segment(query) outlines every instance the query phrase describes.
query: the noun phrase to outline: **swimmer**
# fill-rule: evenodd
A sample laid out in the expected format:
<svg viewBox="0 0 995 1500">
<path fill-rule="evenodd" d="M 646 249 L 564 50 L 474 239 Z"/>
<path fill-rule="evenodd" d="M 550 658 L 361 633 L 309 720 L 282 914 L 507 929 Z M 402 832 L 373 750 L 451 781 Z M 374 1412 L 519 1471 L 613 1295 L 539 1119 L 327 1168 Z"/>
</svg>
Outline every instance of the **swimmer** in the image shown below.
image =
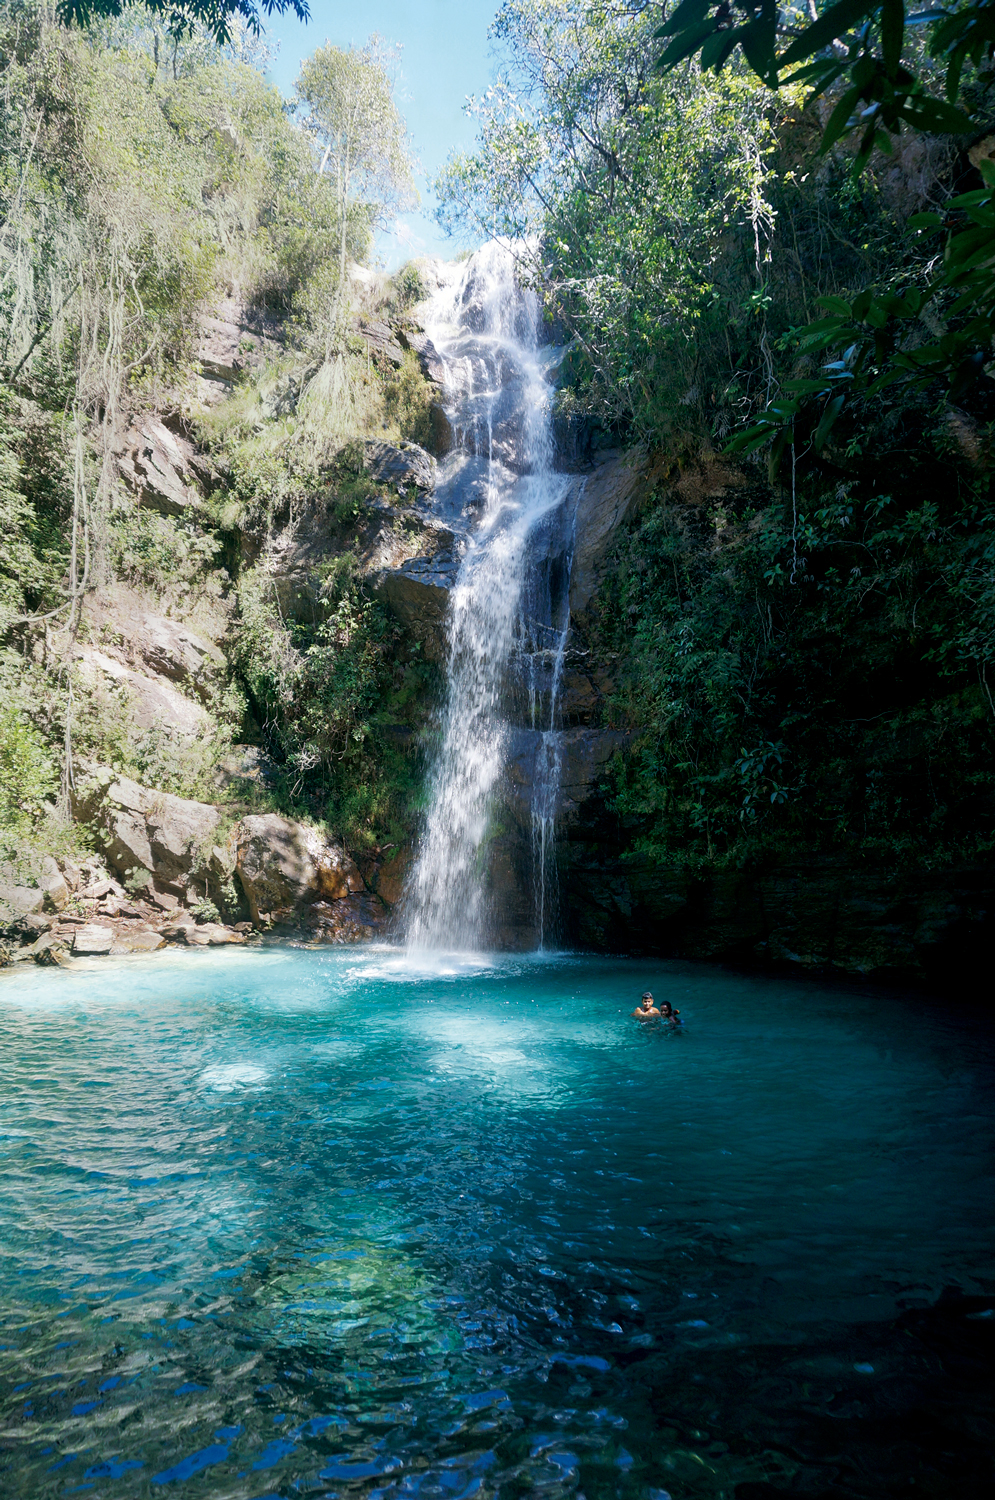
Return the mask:
<svg viewBox="0 0 995 1500">
<path fill-rule="evenodd" d="M 632 1013 L 632 1017 L 642 1020 L 656 1019 L 660 1017 L 660 1011 L 656 1008 L 651 992 L 645 992 L 641 998 L 639 1006 Z"/>
<path fill-rule="evenodd" d="M 665 1021 L 673 1025 L 678 1026 L 682 1025 L 679 1009 L 673 1008 L 670 1002 L 666 1001 L 661 1003 L 660 1012 L 661 1018 Z"/>
</svg>

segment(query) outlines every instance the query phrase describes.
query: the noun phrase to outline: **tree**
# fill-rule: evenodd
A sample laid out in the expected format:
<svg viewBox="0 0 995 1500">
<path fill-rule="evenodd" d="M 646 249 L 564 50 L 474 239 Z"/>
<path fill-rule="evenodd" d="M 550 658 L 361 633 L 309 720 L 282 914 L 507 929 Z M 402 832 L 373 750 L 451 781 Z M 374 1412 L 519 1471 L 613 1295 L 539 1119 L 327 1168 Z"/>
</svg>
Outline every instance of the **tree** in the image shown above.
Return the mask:
<svg viewBox="0 0 995 1500">
<path fill-rule="evenodd" d="M 146 10 L 155 16 L 163 18 L 170 35 L 181 37 L 190 34 L 197 25 L 202 25 L 221 46 L 229 45 L 234 39 L 232 19 L 239 16 L 249 31 L 256 36 L 261 32 L 261 20 L 255 0 L 142 0 Z M 95 20 L 120 17 L 127 6 L 138 0 L 60 0 L 56 11 L 59 22 L 86 27 Z M 304 24 L 310 20 L 308 0 L 261 0 L 261 8 L 267 14 L 293 12 Z"/>
<path fill-rule="evenodd" d="M 406 140 L 406 127 L 394 103 L 392 83 L 386 68 L 387 57 L 377 37 L 373 37 L 364 49 L 340 49 L 327 43 L 303 63 L 296 87 L 301 102 L 308 107 L 306 123 L 322 153 L 318 172 L 334 174 L 339 228 L 339 290 L 344 289 L 350 213 L 359 202 L 369 211 L 371 222 L 386 222 L 393 214 L 418 202 Z"/>
</svg>

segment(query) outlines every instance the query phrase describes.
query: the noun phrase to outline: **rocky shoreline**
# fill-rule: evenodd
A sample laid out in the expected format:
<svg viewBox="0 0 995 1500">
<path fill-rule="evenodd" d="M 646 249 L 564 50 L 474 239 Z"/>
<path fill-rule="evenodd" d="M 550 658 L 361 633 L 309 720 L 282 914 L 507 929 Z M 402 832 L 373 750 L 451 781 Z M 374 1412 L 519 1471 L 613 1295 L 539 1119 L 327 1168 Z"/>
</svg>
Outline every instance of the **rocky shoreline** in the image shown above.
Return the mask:
<svg viewBox="0 0 995 1500">
<path fill-rule="evenodd" d="M 153 952 L 170 943 L 196 947 L 242 944 L 269 934 L 334 945 L 368 940 L 387 929 L 392 907 L 400 897 L 404 859 L 392 850 L 371 854 L 363 868 L 315 827 L 268 813 L 231 817 L 229 810 L 151 790 L 104 767 L 93 767 L 81 783 L 76 796 L 103 845 L 101 854 L 80 861 L 48 855 L 0 867 L 0 965 L 29 961 L 45 965 L 65 963 L 73 957 Z"/>
</svg>

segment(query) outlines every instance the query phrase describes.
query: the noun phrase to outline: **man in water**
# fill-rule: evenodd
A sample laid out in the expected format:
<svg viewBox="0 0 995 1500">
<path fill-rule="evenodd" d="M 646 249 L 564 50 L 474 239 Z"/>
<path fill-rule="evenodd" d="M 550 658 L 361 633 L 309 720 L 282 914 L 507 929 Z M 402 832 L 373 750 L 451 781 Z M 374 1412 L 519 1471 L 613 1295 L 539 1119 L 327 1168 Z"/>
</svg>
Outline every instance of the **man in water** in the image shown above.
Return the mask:
<svg viewBox="0 0 995 1500">
<path fill-rule="evenodd" d="M 644 1020 L 660 1018 L 660 1011 L 656 1008 L 651 992 L 645 992 L 641 998 L 640 1004 L 632 1014 L 633 1018 Z"/>
</svg>

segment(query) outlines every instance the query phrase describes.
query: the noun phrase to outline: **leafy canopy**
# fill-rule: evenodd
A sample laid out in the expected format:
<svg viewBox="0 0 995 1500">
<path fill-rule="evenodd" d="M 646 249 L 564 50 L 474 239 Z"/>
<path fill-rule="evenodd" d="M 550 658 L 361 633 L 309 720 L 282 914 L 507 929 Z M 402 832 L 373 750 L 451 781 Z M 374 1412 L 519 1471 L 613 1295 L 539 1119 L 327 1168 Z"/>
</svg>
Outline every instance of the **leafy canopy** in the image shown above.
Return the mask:
<svg viewBox="0 0 995 1500">
<path fill-rule="evenodd" d="M 222 46 L 230 45 L 236 36 L 231 22 L 238 16 L 251 34 L 258 35 L 261 30 L 261 20 L 255 0 L 143 0 L 144 8 L 155 16 L 163 19 L 170 34 L 177 37 L 189 36 L 199 24 Z M 59 0 L 56 17 L 64 24 L 76 24 L 84 28 L 96 20 L 120 17 L 132 0 Z M 307 0 L 261 0 L 262 10 L 268 15 L 290 11 L 302 22 L 307 23 L 311 17 Z"/>
</svg>

